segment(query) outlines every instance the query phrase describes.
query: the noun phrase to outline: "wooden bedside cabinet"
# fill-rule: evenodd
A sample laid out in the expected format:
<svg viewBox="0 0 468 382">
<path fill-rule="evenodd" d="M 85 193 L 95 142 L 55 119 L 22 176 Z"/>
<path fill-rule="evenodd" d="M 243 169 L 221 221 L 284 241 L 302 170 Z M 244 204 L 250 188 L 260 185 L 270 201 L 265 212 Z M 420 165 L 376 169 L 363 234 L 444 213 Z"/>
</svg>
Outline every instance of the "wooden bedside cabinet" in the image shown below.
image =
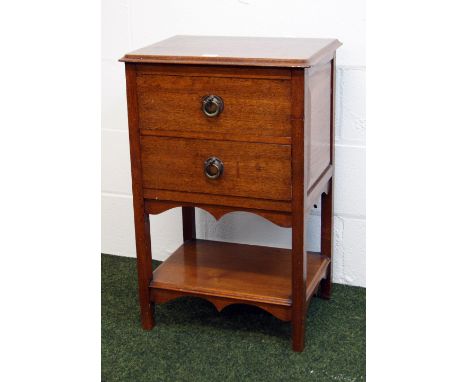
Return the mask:
<svg viewBox="0 0 468 382">
<path fill-rule="evenodd" d="M 333 39 L 309 39 L 176 36 L 124 56 L 126 75 L 132 178 L 141 317 L 143 328 L 149 330 L 154 327 L 154 303 L 163 303 L 181 296 L 198 296 L 212 302 L 218 310 L 235 303 L 252 304 L 265 310 L 281 320 L 292 322 L 292 346 L 295 351 L 303 351 L 307 308 L 313 294 L 329 299 L 331 291 L 331 277 L 333 202 L 334 91 L 335 51 L 342 43 Z M 202 208 L 218 219 L 231 211 L 245 211 L 257 214 L 282 227 L 292 227 L 292 250 L 196 239 L 194 207 Z M 152 265 L 149 215 L 161 213 L 175 207 L 182 207 L 184 244 L 154 271 Z M 306 216 L 321 197 L 321 253 L 305 252 Z"/>
</svg>

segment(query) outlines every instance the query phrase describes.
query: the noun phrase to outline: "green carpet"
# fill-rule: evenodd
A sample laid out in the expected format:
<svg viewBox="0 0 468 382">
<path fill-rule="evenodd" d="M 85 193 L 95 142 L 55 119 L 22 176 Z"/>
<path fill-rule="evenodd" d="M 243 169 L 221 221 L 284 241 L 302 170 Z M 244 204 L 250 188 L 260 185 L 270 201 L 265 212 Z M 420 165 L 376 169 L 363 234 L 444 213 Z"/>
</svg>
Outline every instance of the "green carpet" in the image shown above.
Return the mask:
<svg viewBox="0 0 468 382">
<path fill-rule="evenodd" d="M 156 307 L 156 327 L 150 332 L 142 331 L 139 321 L 139 307 L 137 293 L 136 259 L 102 255 L 102 380 L 107 382 L 118 381 L 188 381 L 341 381 L 348 382 L 365 380 L 365 289 L 335 284 L 331 301 L 313 298 L 308 311 L 306 348 L 303 353 L 292 353 L 290 342 L 290 324 L 282 322 L 262 310 L 246 305 L 233 305 L 218 313 L 210 303 L 201 299 L 185 297 Z"/>
</svg>

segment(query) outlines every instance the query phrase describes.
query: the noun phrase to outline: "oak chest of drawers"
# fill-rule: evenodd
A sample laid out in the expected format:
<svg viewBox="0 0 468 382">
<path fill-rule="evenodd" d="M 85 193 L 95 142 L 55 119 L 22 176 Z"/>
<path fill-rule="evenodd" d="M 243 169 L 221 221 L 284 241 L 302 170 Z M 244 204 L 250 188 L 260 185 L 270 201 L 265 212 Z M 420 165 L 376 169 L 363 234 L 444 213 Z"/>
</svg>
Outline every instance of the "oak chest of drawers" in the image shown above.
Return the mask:
<svg viewBox="0 0 468 382">
<path fill-rule="evenodd" d="M 143 328 L 149 330 L 154 327 L 154 303 L 163 303 L 181 296 L 195 296 L 207 299 L 219 310 L 234 303 L 252 304 L 269 312 L 281 320 L 292 322 L 292 346 L 295 351 L 303 351 L 306 313 L 309 302 L 314 295 L 329 299 L 331 290 L 332 259 L 334 90 L 335 50 L 342 44 L 332 39 L 244 38 L 226 37 L 177 36 L 123 56 L 126 72 L 130 147 L 141 317 Z M 245 211 L 257 214 L 282 227 L 292 227 L 292 250 L 196 239 L 194 207 L 205 209 L 217 219 L 230 212 Z M 152 265 L 149 214 L 158 214 L 175 207 L 182 207 L 183 227 L 183 245 L 154 271 Z M 309 210 L 321 202 L 321 253 L 305 252 L 305 224 Z"/>
</svg>

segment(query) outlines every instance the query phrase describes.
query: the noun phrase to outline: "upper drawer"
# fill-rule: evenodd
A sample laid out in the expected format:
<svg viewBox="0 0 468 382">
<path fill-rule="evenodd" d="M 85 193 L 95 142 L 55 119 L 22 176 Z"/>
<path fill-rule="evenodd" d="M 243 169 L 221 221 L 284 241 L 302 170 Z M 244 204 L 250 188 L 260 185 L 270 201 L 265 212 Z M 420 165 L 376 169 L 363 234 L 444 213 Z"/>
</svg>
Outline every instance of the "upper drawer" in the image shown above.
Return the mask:
<svg viewBox="0 0 468 382">
<path fill-rule="evenodd" d="M 199 138 L 201 133 L 220 137 L 224 134 L 257 137 L 291 137 L 290 119 L 291 107 L 290 101 L 291 89 L 290 72 L 278 69 L 236 69 L 209 67 L 200 68 L 178 67 L 167 67 L 163 70 L 140 65 L 137 76 L 137 88 L 140 129 L 156 130 L 162 133 L 181 132 L 186 136 L 192 133 Z M 225 107 L 218 116 L 208 118 L 202 110 L 202 101 L 206 95 L 215 95 L 221 98 Z"/>
</svg>

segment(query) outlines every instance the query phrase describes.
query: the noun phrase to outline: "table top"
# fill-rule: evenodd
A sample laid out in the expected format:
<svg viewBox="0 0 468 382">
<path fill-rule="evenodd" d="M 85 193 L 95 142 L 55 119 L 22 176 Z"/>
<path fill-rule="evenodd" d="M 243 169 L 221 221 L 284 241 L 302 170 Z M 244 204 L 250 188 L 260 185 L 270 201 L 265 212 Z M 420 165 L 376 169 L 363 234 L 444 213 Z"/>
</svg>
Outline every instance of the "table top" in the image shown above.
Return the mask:
<svg viewBox="0 0 468 382">
<path fill-rule="evenodd" d="M 281 38 L 259 37 L 197 36 L 179 35 L 164 40 L 141 49 L 136 50 L 125 55 L 120 61 L 138 63 L 165 63 L 188 64 L 221 65 L 262 66 L 279 67 L 309 67 L 326 61 L 341 44 L 337 39 L 313 38 Z"/>
</svg>

